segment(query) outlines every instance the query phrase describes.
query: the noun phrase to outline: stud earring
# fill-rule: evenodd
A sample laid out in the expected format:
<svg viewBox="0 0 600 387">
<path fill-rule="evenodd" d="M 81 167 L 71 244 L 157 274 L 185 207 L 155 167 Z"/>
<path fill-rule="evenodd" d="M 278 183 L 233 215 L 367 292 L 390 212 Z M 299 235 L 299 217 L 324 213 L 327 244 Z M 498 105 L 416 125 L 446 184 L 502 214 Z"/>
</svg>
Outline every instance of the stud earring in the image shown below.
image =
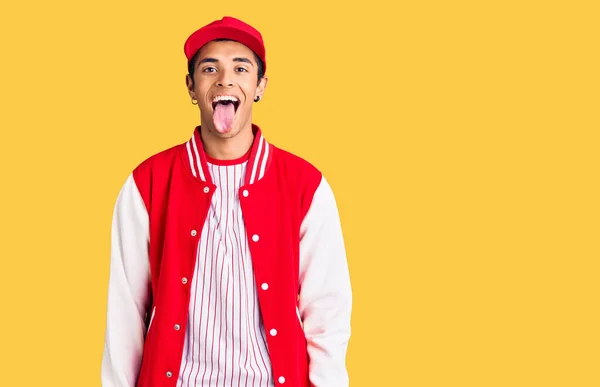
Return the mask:
<svg viewBox="0 0 600 387">
<path fill-rule="evenodd" d="M 193 97 L 191 98 L 191 102 L 193 105 L 197 105 L 198 104 L 196 99 Z"/>
<path fill-rule="evenodd" d="M 259 102 L 261 100 L 261 96 L 256 96 L 256 99 L 255 97 L 254 102 Z"/>
</svg>

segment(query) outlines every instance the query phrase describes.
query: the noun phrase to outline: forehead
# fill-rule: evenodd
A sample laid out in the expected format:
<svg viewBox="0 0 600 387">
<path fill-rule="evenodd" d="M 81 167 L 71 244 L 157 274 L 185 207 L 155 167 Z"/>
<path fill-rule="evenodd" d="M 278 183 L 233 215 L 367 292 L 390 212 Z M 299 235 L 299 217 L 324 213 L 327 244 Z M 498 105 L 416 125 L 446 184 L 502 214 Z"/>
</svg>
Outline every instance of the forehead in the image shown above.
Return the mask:
<svg viewBox="0 0 600 387">
<path fill-rule="evenodd" d="M 254 52 L 241 43 L 234 41 L 211 41 L 202 47 L 199 51 L 198 56 L 198 60 L 209 57 L 225 60 L 230 59 L 230 60 L 237 57 L 244 57 L 250 59 L 254 64 Z"/>
</svg>

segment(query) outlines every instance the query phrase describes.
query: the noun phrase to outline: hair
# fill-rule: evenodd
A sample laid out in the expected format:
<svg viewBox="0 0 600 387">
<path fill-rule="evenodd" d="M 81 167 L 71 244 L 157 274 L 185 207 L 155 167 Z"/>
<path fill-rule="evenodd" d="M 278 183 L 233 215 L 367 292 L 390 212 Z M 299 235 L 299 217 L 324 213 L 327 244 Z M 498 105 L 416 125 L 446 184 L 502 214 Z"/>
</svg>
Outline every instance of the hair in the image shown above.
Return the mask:
<svg viewBox="0 0 600 387">
<path fill-rule="evenodd" d="M 197 61 L 200 50 L 198 49 L 194 55 L 188 63 L 188 73 L 192 81 L 192 84 L 194 84 L 194 74 L 196 66 L 195 65 L 196 61 Z M 257 54 L 253 50 L 254 58 L 257 63 L 258 67 L 258 78 L 257 83 L 259 83 L 264 76 L 264 63 Z M 233 41 L 235 40 L 229 39 L 220 38 L 212 41 Z"/>
</svg>

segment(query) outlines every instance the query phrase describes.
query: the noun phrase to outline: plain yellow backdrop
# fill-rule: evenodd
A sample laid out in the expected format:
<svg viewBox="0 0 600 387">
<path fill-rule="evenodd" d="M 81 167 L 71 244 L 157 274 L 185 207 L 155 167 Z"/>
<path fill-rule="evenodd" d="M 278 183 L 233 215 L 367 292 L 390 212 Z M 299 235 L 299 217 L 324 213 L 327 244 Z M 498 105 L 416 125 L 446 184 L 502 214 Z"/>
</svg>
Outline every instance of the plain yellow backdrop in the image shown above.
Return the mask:
<svg viewBox="0 0 600 387">
<path fill-rule="evenodd" d="M 600 386 L 600 288 L 599 89 L 599 12 L 593 1 L 302 1 L 296 2 L 104 1 L 4 1 L 0 7 L 1 248 L 0 289 L 0 386 L 99 386 L 104 334 L 112 209 L 119 190 L 132 169 L 150 155 L 187 140 L 200 119 L 185 90 L 184 39 L 198 27 L 226 15 L 238 17 L 258 27 L 266 41 L 269 82 L 264 100 L 255 105 L 254 120 L 272 143 L 309 160 L 329 178 L 339 203 L 354 291 L 353 333 L 347 359 L 352 387 L 389 386 L 423 387 Z"/>
</svg>

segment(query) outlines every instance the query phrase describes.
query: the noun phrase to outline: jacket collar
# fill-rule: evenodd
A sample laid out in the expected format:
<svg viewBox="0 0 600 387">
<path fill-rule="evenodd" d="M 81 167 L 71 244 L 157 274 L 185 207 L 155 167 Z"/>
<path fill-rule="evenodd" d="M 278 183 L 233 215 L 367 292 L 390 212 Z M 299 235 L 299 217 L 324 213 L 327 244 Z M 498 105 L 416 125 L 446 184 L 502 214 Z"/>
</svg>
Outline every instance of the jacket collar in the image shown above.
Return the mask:
<svg viewBox="0 0 600 387">
<path fill-rule="evenodd" d="M 254 139 L 251 148 L 248 163 L 246 170 L 245 184 L 253 184 L 262 179 L 271 163 L 273 151 L 273 146 L 268 143 L 263 136 L 260 128 L 256 125 L 252 123 L 252 128 L 254 135 Z M 210 172 L 207 164 L 207 160 L 200 133 L 201 126 L 196 126 L 192 136 L 185 144 L 186 157 L 184 157 L 186 166 L 195 178 L 206 183 L 213 184 Z"/>
</svg>

